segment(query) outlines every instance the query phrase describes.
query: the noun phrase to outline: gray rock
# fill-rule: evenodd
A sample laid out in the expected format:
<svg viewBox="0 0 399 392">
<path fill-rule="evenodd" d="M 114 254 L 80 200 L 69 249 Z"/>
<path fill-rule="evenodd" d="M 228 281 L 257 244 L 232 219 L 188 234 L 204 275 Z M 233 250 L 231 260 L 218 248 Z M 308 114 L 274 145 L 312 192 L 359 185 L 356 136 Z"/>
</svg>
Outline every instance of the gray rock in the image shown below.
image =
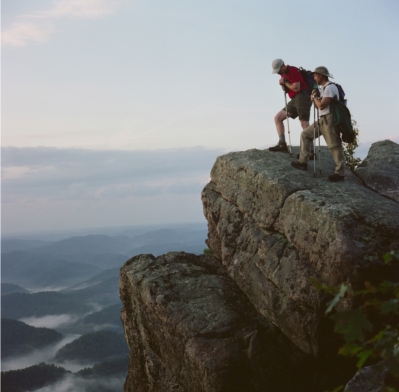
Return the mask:
<svg viewBox="0 0 399 392">
<path fill-rule="evenodd" d="M 334 164 L 327 148 L 322 148 L 321 173 L 314 179 L 312 166 L 305 172 L 292 168 L 287 154 L 256 150 L 226 154 L 218 158 L 211 172 L 211 181 L 202 192 L 204 213 L 208 221 L 208 246 L 227 268 L 229 276 L 233 278 L 258 311 L 280 329 L 303 351 L 316 356 L 330 344 L 331 335 L 326 336 L 323 315 L 325 308 L 326 296 L 315 288 L 310 280 L 315 279 L 330 286 L 344 283 L 357 287 L 358 283 L 367 278 L 377 276 L 382 266 L 381 256 L 388 251 L 391 243 L 396 240 L 399 227 L 399 205 L 362 185 L 355 175 L 348 172 L 344 182 L 336 183 L 328 182 L 326 177 L 334 171 Z M 342 303 L 342 309 L 351 307 L 351 303 Z"/>
<path fill-rule="evenodd" d="M 367 186 L 381 194 L 399 202 L 399 144 L 389 140 L 384 140 L 373 144 L 370 149 L 367 156 L 355 171 L 356 175 L 360 177 Z"/>
<path fill-rule="evenodd" d="M 344 392 L 383 392 L 384 388 L 384 379 L 386 372 L 386 370 L 381 362 L 377 364 L 372 366 L 370 366 L 360 369 L 353 378 L 347 383 L 345 387 Z"/>
<path fill-rule="evenodd" d="M 120 295 L 124 305 L 121 316 L 130 351 L 130 365 L 124 392 L 287 392 L 320 392 L 344 383 L 354 374 L 352 363 L 336 357 L 339 336 L 333 333 L 331 322 L 323 313 L 331 297 L 317 289 L 311 279 L 333 286 L 345 283 L 355 289 L 362 287 L 364 280 L 378 280 L 388 272 L 381 256 L 389 250 L 398 248 L 399 208 L 397 201 L 399 162 L 397 158 L 398 145 L 385 141 L 373 145 L 368 157 L 354 174 L 347 170 L 345 182 L 329 183 L 326 177 L 334 171 L 334 163 L 327 148 L 321 147 L 321 158 L 316 163 L 316 178 L 313 173 L 313 162 L 306 172 L 291 168 L 289 155 L 258 150 L 230 153 L 218 158 L 211 172 L 211 181 L 202 192 L 204 213 L 208 223 L 208 245 L 213 254 L 196 256 L 180 252 L 160 256 L 142 255 L 132 258 L 121 268 Z M 381 375 L 365 370 L 348 383 L 346 390 L 378 391 Z M 340 309 L 350 309 L 353 305 L 348 298 L 340 304 Z M 392 159 L 389 165 L 383 158 L 389 153 Z M 390 278 L 399 281 L 390 271 Z M 293 156 L 299 151 L 293 148 Z"/>
<path fill-rule="evenodd" d="M 197 256 L 184 253 L 169 253 L 162 256 L 143 255 L 137 256 L 128 261 L 121 270 L 120 293 L 123 303 L 122 320 L 131 354 L 129 372 L 125 384 L 124 392 L 162 392 L 171 391 L 200 392 L 303 391 L 310 391 L 315 366 L 311 359 L 294 346 L 279 330 L 259 316 L 247 299 L 225 272 L 219 261 L 208 255 Z"/>
</svg>

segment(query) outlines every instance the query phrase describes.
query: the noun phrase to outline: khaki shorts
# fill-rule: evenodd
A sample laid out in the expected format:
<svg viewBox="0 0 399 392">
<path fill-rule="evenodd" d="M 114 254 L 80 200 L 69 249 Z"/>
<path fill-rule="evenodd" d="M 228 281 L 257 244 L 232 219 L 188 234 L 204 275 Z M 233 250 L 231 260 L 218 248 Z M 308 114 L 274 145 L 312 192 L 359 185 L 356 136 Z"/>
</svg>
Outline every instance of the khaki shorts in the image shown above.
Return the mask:
<svg viewBox="0 0 399 392">
<path fill-rule="evenodd" d="M 305 93 L 298 93 L 287 105 L 288 112 L 290 117 L 294 119 L 299 116 L 299 120 L 305 121 L 309 121 L 310 117 L 310 111 L 312 104 L 309 94 Z M 285 111 L 286 109 L 285 107 L 281 110 Z"/>
</svg>

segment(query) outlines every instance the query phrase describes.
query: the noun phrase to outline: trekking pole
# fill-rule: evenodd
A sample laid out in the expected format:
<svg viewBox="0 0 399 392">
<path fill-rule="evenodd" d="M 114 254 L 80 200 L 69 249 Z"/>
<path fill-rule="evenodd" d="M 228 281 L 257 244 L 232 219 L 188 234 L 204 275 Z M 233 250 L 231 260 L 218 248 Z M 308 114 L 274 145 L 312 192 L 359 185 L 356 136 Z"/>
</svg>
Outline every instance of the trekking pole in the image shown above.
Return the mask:
<svg viewBox="0 0 399 392">
<path fill-rule="evenodd" d="M 287 105 L 287 96 L 286 98 L 287 93 L 285 91 L 284 94 L 285 100 L 285 104 L 287 119 L 287 126 L 288 130 L 289 144 L 290 157 L 292 157 L 292 151 L 290 135 L 289 119 Z"/>
<path fill-rule="evenodd" d="M 316 177 L 316 143 L 316 106 L 314 103 L 314 137 L 313 141 L 314 159 L 314 177 Z"/>
<path fill-rule="evenodd" d="M 322 172 L 321 167 L 321 155 L 320 140 L 321 136 L 320 131 L 320 123 L 319 110 L 317 110 L 317 114 L 318 130 L 318 135 L 319 137 L 318 144 L 319 147 L 318 152 L 319 168 L 320 176 Z"/>
</svg>

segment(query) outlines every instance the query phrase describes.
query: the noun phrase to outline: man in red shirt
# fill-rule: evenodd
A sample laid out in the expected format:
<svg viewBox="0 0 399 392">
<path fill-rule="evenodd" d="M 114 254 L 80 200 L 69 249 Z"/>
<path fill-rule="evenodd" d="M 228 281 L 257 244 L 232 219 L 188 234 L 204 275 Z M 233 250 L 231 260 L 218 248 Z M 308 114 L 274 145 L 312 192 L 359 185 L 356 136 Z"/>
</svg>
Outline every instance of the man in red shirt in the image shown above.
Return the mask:
<svg viewBox="0 0 399 392">
<path fill-rule="evenodd" d="M 277 113 L 274 119 L 276 126 L 277 132 L 279 136 L 279 143 L 274 147 L 269 148 L 270 151 L 289 152 L 285 138 L 285 129 L 283 121 L 289 117 L 294 118 L 299 117 L 302 129 L 309 127 L 310 110 L 312 103 L 310 98 L 311 86 L 307 86 L 307 85 L 298 69 L 298 68 L 284 64 L 284 60 L 277 59 L 272 62 L 273 74 L 278 73 L 281 77 L 279 81 L 280 84 L 291 100 L 287 105 L 288 115 L 285 107 Z"/>
</svg>

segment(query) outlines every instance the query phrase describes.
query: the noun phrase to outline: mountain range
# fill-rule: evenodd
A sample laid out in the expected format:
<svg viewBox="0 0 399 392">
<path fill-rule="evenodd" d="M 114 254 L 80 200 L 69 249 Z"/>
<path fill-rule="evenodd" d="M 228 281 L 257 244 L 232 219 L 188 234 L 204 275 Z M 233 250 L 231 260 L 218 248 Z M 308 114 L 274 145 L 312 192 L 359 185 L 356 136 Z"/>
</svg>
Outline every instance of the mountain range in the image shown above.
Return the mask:
<svg viewBox="0 0 399 392">
<path fill-rule="evenodd" d="M 49 235 L 48 239 L 42 236 L 23 236 L 16 238 L 2 238 L 2 273 L 1 294 L 2 316 L 2 390 L 22 392 L 45 386 L 57 390 L 73 384 L 80 391 L 100 391 L 109 392 L 122 389 L 128 366 L 128 351 L 120 318 L 121 304 L 119 296 L 119 270 L 128 259 L 140 253 L 151 253 L 155 255 L 178 250 L 194 253 L 203 253 L 207 232 L 205 224 L 195 224 L 176 227 L 158 227 L 154 229 L 135 227 L 118 230 L 107 229 L 103 232 L 87 233 L 54 239 L 58 235 Z"/>
</svg>

